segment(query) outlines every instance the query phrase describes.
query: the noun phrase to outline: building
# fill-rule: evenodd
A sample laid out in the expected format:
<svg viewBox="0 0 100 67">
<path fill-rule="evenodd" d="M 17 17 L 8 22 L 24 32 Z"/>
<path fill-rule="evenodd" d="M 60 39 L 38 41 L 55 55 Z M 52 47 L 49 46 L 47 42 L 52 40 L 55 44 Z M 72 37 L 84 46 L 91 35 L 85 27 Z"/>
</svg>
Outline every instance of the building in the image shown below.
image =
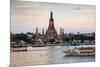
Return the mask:
<svg viewBox="0 0 100 67">
<path fill-rule="evenodd" d="M 64 42 L 64 29 L 62 28 L 60 28 L 59 40 L 59 42 Z"/>
<path fill-rule="evenodd" d="M 95 35 L 94 31 L 93 33 L 83 33 L 84 36 L 86 36 L 90 37 Z"/>
<path fill-rule="evenodd" d="M 38 28 L 36 27 L 35 39 L 35 41 L 37 41 L 42 38 L 41 37 L 40 33 L 38 33 Z"/>
<path fill-rule="evenodd" d="M 53 39 L 57 40 L 58 39 L 58 35 L 55 29 L 53 16 L 53 12 L 51 12 L 50 15 L 49 24 L 48 29 L 47 29 L 45 34 L 45 38 L 47 41 L 51 39 Z"/>
</svg>

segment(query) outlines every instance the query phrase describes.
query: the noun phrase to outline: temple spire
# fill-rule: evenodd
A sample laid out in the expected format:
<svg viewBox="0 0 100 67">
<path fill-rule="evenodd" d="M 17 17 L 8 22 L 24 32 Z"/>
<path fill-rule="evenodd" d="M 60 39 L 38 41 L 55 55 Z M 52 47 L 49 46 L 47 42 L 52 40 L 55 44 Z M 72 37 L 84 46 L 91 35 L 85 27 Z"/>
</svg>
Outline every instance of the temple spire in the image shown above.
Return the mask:
<svg viewBox="0 0 100 67">
<path fill-rule="evenodd" d="M 36 33 L 38 33 L 38 27 L 36 27 Z"/>
<path fill-rule="evenodd" d="M 50 17 L 51 18 L 53 19 L 53 12 L 51 10 Z"/>
<path fill-rule="evenodd" d="M 46 32 L 46 39 L 48 40 L 52 39 L 52 38 L 56 40 L 57 38 L 58 40 L 58 36 L 54 26 L 54 21 L 53 16 L 53 12 L 51 10 L 50 15 L 49 25 L 48 28 Z"/>
<path fill-rule="evenodd" d="M 51 10 L 50 17 L 50 21 L 54 21 L 53 18 L 53 12 Z"/>
<path fill-rule="evenodd" d="M 42 35 L 44 35 L 44 27 L 42 30 Z"/>
</svg>

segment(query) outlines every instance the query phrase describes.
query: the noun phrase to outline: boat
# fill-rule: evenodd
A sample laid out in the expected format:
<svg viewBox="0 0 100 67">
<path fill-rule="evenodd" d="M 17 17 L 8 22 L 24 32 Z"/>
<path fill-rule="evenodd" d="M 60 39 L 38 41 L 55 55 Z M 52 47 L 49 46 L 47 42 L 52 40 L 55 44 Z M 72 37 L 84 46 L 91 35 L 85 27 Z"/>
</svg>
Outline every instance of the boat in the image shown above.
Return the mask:
<svg viewBox="0 0 100 67">
<path fill-rule="evenodd" d="M 63 51 L 65 54 L 65 56 L 95 56 L 95 45 L 88 45 L 80 47 L 75 47 L 75 48 L 64 51 Z"/>
<path fill-rule="evenodd" d="M 13 47 L 15 48 L 10 48 L 11 51 L 15 52 L 26 51 L 27 51 L 27 47 Z"/>
<path fill-rule="evenodd" d="M 34 44 L 33 47 L 44 47 L 46 45 L 42 44 Z"/>
</svg>

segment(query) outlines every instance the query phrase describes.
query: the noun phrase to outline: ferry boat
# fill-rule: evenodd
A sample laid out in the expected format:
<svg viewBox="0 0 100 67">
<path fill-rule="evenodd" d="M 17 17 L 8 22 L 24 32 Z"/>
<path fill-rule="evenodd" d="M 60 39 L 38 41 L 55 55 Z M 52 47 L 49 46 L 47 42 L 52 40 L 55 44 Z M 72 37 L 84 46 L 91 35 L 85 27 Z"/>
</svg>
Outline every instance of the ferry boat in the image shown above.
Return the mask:
<svg viewBox="0 0 100 67">
<path fill-rule="evenodd" d="M 27 51 L 27 47 L 16 47 L 14 48 L 10 48 L 11 51 L 15 52 L 26 51 Z"/>
<path fill-rule="evenodd" d="M 88 45 L 80 47 L 76 47 L 74 48 L 69 50 L 63 51 L 65 54 L 65 56 L 95 56 L 95 45 Z"/>
</svg>

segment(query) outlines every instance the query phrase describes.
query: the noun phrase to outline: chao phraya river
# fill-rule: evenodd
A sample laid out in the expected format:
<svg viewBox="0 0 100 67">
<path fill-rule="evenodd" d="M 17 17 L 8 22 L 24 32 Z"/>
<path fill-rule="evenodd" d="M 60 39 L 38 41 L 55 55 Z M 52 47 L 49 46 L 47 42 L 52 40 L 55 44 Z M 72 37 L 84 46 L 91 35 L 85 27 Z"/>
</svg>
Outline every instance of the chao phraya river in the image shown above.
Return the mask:
<svg viewBox="0 0 100 67">
<path fill-rule="evenodd" d="M 65 50 L 70 49 L 76 46 L 47 46 L 45 47 L 30 47 L 26 48 L 28 49 L 28 51 L 24 51 L 16 52 L 11 51 L 10 58 L 10 63 L 11 67 L 17 67 L 31 65 L 47 64 L 56 64 L 61 63 L 59 64 L 66 63 L 71 63 L 86 62 L 94 62 L 95 61 L 95 57 L 91 56 L 84 56 L 86 57 L 80 56 L 73 56 L 65 57 L 65 54 L 62 52 Z"/>
</svg>

